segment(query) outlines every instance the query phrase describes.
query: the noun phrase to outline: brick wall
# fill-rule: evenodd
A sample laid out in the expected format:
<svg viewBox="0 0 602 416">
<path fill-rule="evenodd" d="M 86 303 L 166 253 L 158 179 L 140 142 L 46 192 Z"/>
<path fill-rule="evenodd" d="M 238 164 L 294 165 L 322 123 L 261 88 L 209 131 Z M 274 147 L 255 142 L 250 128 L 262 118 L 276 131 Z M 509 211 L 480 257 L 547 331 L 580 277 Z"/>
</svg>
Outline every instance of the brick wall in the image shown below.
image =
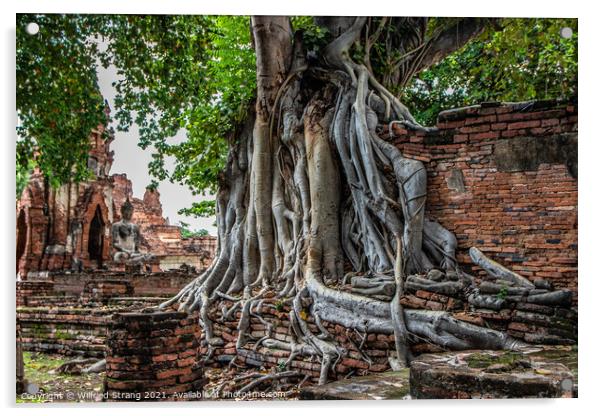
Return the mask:
<svg viewBox="0 0 602 416">
<path fill-rule="evenodd" d="M 49 275 L 48 280 L 35 280 L 17 282 L 17 322 L 22 326 L 23 350 L 57 353 L 68 355 L 104 356 L 107 331 L 113 313 L 127 312 L 157 305 L 176 293 L 197 275 L 177 272 L 167 272 L 148 274 L 131 274 L 111 272 L 94 273 L 54 273 Z"/>
<path fill-rule="evenodd" d="M 100 281 L 90 281 L 86 283 L 79 299 L 79 302 L 88 305 L 101 306 L 108 304 L 112 298 L 132 297 L 134 293 L 134 286 L 127 280 L 107 279 Z"/>
<path fill-rule="evenodd" d="M 106 348 L 105 344 L 107 329 L 107 318 L 113 312 L 101 309 L 79 308 L 22 307 L 17 310 L 17 320 L 21 328 L 22 350 L 50 353 L 58 353 L 66 355 L 81 355 L 95 357 L 104 357 Z"/>
<path fill-rule="evenodd" d="M 572 102 L 540 101 L 510 104 L 490 103 L 442 112 L 439 117 L 436 131 L 427 133 L 408 130 L 397 124 L 393 125 L 391 131 L 385 126 L 382 137 L 394 143 L 406 157 L 424 161 L 428 172 L 427 215 L 454 232 L 458 240 L 458 259 L 467 270 L 477 275 L 484 273 L 472 264 L 466 251 L 472 246 L 478 247 L 486 254 L 518 273 L 529 278 L 543 278 L 552 281 L 556 288 L 566 288 L 575 291 L 573 299 L 577 299 L 577 106 Z"/>
<path fill-rule="evenodd" d="M 503 331 L 516 338 L 531 344 L 569 345 L 577 342 L 577 312 L 568 305 L 550 306 L 528 302 L 526 298 L 508 301 L 500 311 L 472 307 L 468 302 L 464 293 L 460 292 L 453 296 L 449 296 L 423 290 L 408 289 L 401 302 L 405 308 L 448 312 L 457 319 L 479 326 Z M 210 311 L 210 316 L 214 322 L 214 337 L 221 338 L 224 344 L 216 347 L 210 365 L 221 367 L 228 364 L 237 354 L 236 363 L 252 367 L 275 367 L 285 362 L 289 356 L 289 351 L 276 348 L 255 345 L 256 341 L 266 336 L 287 343 L 292 340 L 289 316 L 290 308 L 286 305 L 264 304 L 259 308 L 263 321 L 255 317 L 250 318 L 251 339 L 240 349 L 236 349 L 240 312 L 224 319 L 221 306 L 231 307 L 232 303 L 224 301 Z M 331 374 L 330 378 L 341 378 L 349 374 L 360 375 L 389 370 L 389 357 L 395 357 L 395 341 L 393 335 L 372 333 L 362 334 L 322 319 L 322 324 L 335 339 L 346 351 L 335 367 L 335 374 Z M 291 362 L 291 367 L 317 381 L 321 367 L 319 357 L 307 357 L 300 355 Z M 438 346 L 419 341 L 411 346 L 413 354 L 442 351 Z M 307 316 L 306 321 L 312 332 L 319 333 L 312 316 Z M 208 350 L 205 343 L 201 351 L 204 355 Z M 363 344 L 362 352 L 357 348 Z"/>
<path fill-rule="evenodd" d="M 159 296 L 164 297 L 177 294 L 183 287 L 197 276 L 196 274 L 184 273 L 176 271 L 171 272 L 143 273 L 108 272 L 84 273 L 54 273 L 50 277 L 54 283 L 54 290 L 58 292 L 79 296 L 87 283 L 96 281 L 101 282 L 108 280 L 115 280 L 126 281 L 133 286 L 133 296 Z"/>
<path fill-rule="evenodd" d="M 115 314 L 112 319 L 107 344 L 107 369 L 105 383 L 105 392 L 111 400 L 160 400 L 197 400 L 202 397 L 202 390 L 204 383 L 202 361 L 199 348 L 200 330 L 198 323 L 198 315 L 189 315 L 183 312 L 163 312 L 161 313 L 137 313 Z"/>
<path fill-rule="evenodd" d="M 54 291 L 54 283 L 47 281 L 18 281 L 16 285 L 16 305 L 17 307 L 30 305 L 31 299 L 35 297 L 44 297 L 51 296 Z"/>
</svg>

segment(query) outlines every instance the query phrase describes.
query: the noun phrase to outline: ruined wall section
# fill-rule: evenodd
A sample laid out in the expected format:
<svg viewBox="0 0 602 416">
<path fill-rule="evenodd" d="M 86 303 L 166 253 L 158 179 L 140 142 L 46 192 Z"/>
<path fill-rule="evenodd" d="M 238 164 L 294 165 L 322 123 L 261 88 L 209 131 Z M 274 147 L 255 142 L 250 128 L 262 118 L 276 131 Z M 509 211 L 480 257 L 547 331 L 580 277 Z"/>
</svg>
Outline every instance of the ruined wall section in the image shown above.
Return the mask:
<svg viewBox="0 0 602 416">
<path fill-rule="evenodd" d="M 428 172 L 427 216 L 436 220 L 456 235 L 458 242 L 458 258 L 464 269 L 476 275 L 483 275 L 483 271 L 472 264 L 467 250 L 474 245 L 486 254 L 516 272 L 533 280 L 541 278 L 551 281 L 557 289 L 565 288 L 574 291 L 573 300 L 577 301 L 577 220 L 578 216 L 577 149 L 577 104 L 552 100 L 506 104 L 489 103 L 441 112 L 436 130 L 428 133 L 409 130 L 398 124 L 385 126 L 382 137 L 394 143 L 406 157 L 424 162 Z"/>
<path fill-rule="evenodd" d="M 183 264 L 195 267 L 198 271 L 208 267 L 217 249 L 217 241 L 215 237 L 209 236 L 186 238 L 182 238 L 179 226 L 170 224 L 163 216 L 159 190 L 147 188 L 142 199 L 134 197 L 132 191 L 132 184 L 125 174 L 115 174 L 111 176 L 113 183 L 113 199 L 116 215 L 116 221 L 120 220 L 120 208 L 128 198 L 134 207 L 133 222 L 139 225 L 143 241 L 144 250 L 159 255 L 159 266 L 161 270 L 177 269 Z"/>
<path fill-rule="evenodd" d="M 29 274 L 37 275 L 54 270 L 65 270 L 83 268 L 100 268 L 110 258 L 110 231 L 108 226 L 113 220 L 112 184 L 108 176 L 113 160 L 113 152 L 108 150 L 112 139 L 111 135 L 105 139 L 105 131 L 102 125 L 90 135 L 90 154 L 88 166 L 95 176 L 94 180 L 77 183 L 68 183 L 56 188 L 50 186 L 39 169 L 35 169 L 17 204 L 16 216 L 23 226 L 17 226 L 17 246 L 23 249 L 17 251 L 17 273 L 24 278 Z M 90 226 L 96 216 L 97 231 L 92 233 L 98 244 L 90 251 Z"/>
<path fill-rule="evenodd" d="M 160 312 L 158 313 L 124 313 L 116 314 L 112 317 L 107 344 L 105 391 L 109 401 L 129 400 L 133 397 L 141 401 L 164 401 L 197 400 L 201 398 L 204 384 L 203 362 L 199 347 L 201 331 L 198 322 L 198 315 L 189 315 L 183 312 Z"/>
<path fill-rule="evenodd" d="M 132 195 L 132 184 L 125 174 L 109 175 L 115 153 L 109 149 L 114 137 L 106 135 L 103 125 L 91 133 L 88 167 L 94 175 L 93 179 L 78 183 L 68 183 L 56 188 L 50 187 L 39 168 L 34 171 L 16 206 L 17 225 L 16 234 L 17 249 L 16 258 L 18 275 L 22 278 L 45 277 L 49 272 L 93 270 L 120 270 L 124 268 L 112 262 L 111 224 L 120 220 L 120 208 L 128 197 L 135 208 L 133 221 L 140 226 L 144 245 L 143 250 L 157 255 L 158 261 L 153 271 L 176 269 L 183 265 L 192 266 L 198 271 L 207 267 L 214 255 L 217 244 L 216 238 L 211 236 L 196 238 L 183 239 L 178 226 L 170 225 L 163 215 L 159 192 L 148 188 L 142 200 Z"/>
</svg>

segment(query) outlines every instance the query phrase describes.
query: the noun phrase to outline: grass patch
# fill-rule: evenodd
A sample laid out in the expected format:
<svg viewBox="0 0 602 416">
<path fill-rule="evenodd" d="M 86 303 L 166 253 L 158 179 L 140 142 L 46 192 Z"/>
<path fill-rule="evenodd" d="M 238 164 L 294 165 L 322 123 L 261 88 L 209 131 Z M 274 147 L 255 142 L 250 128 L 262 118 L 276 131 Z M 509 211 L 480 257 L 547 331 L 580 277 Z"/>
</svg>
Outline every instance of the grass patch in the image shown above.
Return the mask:
<svg viewBox="0 0 602 416">
<path fill-rule="evenodd" d="M 66 398 L 68 393 L 74 395 L 70 397 L 79 397 L 77 393 L 91 392 L 98 393 L 102 393 L 102 389 L 104 373 L 96 374 L 87 374 L 77 375 L 63 374 L 56 371 L 61 365 L 76 357 L 67 357 L 56 354 L 50 354 L 31 352 L 23 352 L 25 376 L 28 383 L 36 385 L 39 389 L 39 393 L 56 394 L 61 394 Z M 16 403 L 40 403 L 51 402 L 36 395 L 22 396 L 18 395 L 16 398 Z M 94 401 L 92 400 L 79 400 L 76 398 L 70 400 L 65 399 L 60 401 Z"/>
</svg>

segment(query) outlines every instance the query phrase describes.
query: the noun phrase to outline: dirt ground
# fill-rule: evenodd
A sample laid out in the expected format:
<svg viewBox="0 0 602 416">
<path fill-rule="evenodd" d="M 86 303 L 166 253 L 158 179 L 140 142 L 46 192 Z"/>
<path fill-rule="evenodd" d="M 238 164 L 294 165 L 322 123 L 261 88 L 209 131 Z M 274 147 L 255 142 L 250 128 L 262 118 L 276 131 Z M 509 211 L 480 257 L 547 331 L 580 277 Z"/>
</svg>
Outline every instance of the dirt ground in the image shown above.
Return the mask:
<svg viewBox="0 0 602 416">
<path fill-rule="evenodd" d="M 103 384 L 105 373 L 73 375 L 59 373 L 57 369 L 62 365 L 73 358 L 59 355 L 29 352 L 24 352 L 25 377 L 29 384 L 27 392 L 16 397 L 16 403 L 86 402 L 100 402 L 103 398 Z M 303 377 L 294 377 L 289 380 L 277 382 L 268 382 L 261 384 L 244 394 L 236 394 L 235 392 L 259 377 L 270 373 L 263 369 L 256 370 L 240 369 L 235 367 L 230 369 L 226 368 L 207 368 L 205 374 L 207 382 L 203 393 L 205 400 L 242 400 L 246 401 L 265 400 L 271 401 L 278 400 L 298 400 L 299 394 L 299 385 L 303 382 Z"/>
<path fill-rule="evenodd" d="M 24 352 L 25 378 L 29 384 L 26 393 L 17 396 L 16 403 L 79 402 L 89 402 L 100 401 L 103 383 L 104 373 L 76 375 L 61 374 L 55 370 L 71 358 L 59 355 L 55 355 L 30 352 Z M 94 397 L 98 395 L 98 400 Z"/>
</svg>

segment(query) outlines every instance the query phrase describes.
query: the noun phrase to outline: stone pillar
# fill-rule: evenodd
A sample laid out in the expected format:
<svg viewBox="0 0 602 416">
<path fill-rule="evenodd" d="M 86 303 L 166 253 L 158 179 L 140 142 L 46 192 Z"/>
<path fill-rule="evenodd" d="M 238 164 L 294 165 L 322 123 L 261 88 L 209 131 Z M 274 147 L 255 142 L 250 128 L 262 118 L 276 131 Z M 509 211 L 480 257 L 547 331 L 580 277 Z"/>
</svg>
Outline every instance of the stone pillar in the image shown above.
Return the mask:
<svg viewBox="0 0 602 416">
<path fill-rule="evenodd" d="M 201 331 L 198 321 L 198 315 L 189 315 L 184 312 L 158 312 L 154 313 L 125 313 L 113 315 L 107 338 L 107 361 L 105 385 L 105 395 L 107 401 L 138 401 L 201 400 L 204 382 L 202 362 L 199 345 Z"/>
</svg>

